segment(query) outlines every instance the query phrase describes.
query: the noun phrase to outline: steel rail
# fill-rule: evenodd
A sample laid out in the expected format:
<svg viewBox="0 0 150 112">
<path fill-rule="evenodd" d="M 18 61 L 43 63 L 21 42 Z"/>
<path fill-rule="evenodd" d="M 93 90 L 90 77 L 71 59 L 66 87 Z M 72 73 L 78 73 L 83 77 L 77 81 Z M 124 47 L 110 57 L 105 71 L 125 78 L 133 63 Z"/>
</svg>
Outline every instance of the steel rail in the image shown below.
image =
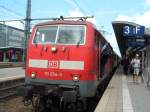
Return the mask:
<svg viewBox="0 0 150 112">
<path fill-rule="evenodd" d="M 17 95 L 16 92 L 17 92 L 17 88 L 23 85 L 24 83 L 24 78 L 17 79 L 16 77 L 16 79 L 8 80 L 9 81 L 0 82 L 0 100 L 5 100 L 7 98 L 11 98 L 12 96 L 16 96 Z"/>
</svg>

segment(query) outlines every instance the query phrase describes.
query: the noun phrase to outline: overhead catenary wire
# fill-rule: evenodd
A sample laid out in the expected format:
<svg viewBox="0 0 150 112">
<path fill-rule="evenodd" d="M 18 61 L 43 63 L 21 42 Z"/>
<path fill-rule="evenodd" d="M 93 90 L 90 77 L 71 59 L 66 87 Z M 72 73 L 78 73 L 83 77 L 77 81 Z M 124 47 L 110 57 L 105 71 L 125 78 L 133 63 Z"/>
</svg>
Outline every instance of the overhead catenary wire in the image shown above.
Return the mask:
<svg viewBox="0 0 150 112">
<path fill-rule="evenodd" d="M 86 11 L 80 6 L 76 0 L 73 0 L 73 1 L 81 12 L 85 15 L 87 15 Z"/>
<path fill-rule="evenodd" d="M 3 5 L 0 5 L 0 8 L 2 8 L 7 11 L 23 18 L 25 17 L 21 14 L 8 8 Z M 86 15 L 86 13 L 84 9 L 79 6 L 81 5 L 78 4 L 76 0 L 73 0 L 73 1 L 78 8 L 80 11 L 81 9 L 82 14 L 83 12 L 85 16 Z M 0 22 L 6 22 L 19 21 L 25 21 L 25 19 L 13 19 L 11 20 L 0 20 Z M 36 19 L 31 19 L 31 21 L 42 20 L 47 20 L 56 19 L 58 18 L 34 18 Z M 92 18 L 95 16 L 88 17 L 90 16 L 86 16 L 87 17 L 82 17 L 83 19 Z M 82 18 L 80 17 L 75 17 L 77 18 L 73 17 L 72 19 L 76 18 L 74 19 Z M 68 17 L 64 18 L 66 19 L 70 19 L 71 17 L 66 18 Z"/>
<path fill-rule="evenodd" d="M 76 0 L 72 0 L 81 12 L 85 15 L 87 15 L 87 11 L 86 11 L 80 6 Z M 111 35 L 113 33 L 109 33 L 109 32 L 104 30 L 100 30 L 100 32 L 102 32 L 104 34 Z M 103 25 L 101 28 L 103 29 Z"/>
<path fill-rule="evenodd" d="M 0 9 L 1 8 L 7 11 L 20 17 L 25 17 L 23 15 L 19 13 L 8 8 L 3 5 L 0 5 Z"/>
</svg>

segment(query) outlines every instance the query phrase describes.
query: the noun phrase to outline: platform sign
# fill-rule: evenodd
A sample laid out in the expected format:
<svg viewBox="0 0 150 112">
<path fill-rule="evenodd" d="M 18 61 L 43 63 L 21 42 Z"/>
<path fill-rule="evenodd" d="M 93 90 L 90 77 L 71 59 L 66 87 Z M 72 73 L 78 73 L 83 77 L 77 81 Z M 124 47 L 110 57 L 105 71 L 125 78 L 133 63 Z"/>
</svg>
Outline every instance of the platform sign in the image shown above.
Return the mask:
<svg viewBox="0 0 150 112">
<path fill-rule="evenodd" d="M 123 27 L 123 36 L 125 37 L 136 36 L 134 37 L 139 36 L 144 36 L 145 28 L 144 26 L 131 26 L 127 25 Z"/>
<path fill-rule="evenodd" d="M 142 38 L 135 38 L 137 39 L 128 38 L 127 41 L 127 45 L 133 47 L 141 47 L 145 45 L 146 40 Z"/>
<path fill-rule="evenodd" d="M 131 26 L 124 26 L 123 29 L 123 36 L 126 36 L 124 37 L 128 36 L 132 36 L 133 35 L 132 31 L 133 33 L 132 28 Z"/>
<path fill-rule="evenodd" d="M 128 42 L 127 44 L 129 48 L 129 46 L 132 47 L 141 47 L 145 45 L 144 43 L 140 42 Z"/>
</svg>

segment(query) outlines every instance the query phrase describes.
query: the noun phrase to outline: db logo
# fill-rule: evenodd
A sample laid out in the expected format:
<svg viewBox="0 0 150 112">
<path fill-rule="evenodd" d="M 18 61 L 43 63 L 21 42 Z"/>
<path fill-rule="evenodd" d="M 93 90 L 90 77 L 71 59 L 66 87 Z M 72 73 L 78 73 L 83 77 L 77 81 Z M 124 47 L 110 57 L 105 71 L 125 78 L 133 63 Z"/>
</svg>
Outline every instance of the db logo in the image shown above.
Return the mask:
<svg viewBox="0 0 150 112">
<path fill-rule="evenodd" d="M 58 68 L 59 66 L 59 65 L 58 61 L 49 61 L 48 64 L 48 68 Z"/>
</svg>

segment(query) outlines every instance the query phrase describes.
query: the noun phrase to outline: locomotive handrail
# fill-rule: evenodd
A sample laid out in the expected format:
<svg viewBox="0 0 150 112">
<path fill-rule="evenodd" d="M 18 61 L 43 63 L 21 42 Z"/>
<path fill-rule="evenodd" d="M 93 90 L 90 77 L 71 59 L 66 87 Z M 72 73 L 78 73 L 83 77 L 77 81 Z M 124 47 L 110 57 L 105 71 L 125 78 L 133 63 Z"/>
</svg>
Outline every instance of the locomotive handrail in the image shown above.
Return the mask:
<svg viewBox="0 0 150 112">
<path fill-rule="evenodd" d="M 61 16 L 58 18 L 42 18 L 30 19 L 33 20 L 61 20 L 68 19 L 66 20 L 71 19 L 82 19 L 86 20 L 88 18 L 94 18 L 94 16 L 90 16 L 76 17 L 65 17 Z"/>
<path fill-rule="evenodd" d="M 86 19 L 90 18 L 94 18 L 94 16 L 89 16 L 75 17 L 67 17 L 59 16 L 61 17 L 53 18 L 36 18 L 30 19 L 30 21 L 43 20 L 63 20 L 67 19 L 65 20 L 72 19 L 78 19 L 84 21 L 85 20 L 86 22 Z M 0 20 L 0 22 L 6 22 L 19 21 L 26 21 L 26 19 L 13 19 L 11 20 Z"/>
</svg>

